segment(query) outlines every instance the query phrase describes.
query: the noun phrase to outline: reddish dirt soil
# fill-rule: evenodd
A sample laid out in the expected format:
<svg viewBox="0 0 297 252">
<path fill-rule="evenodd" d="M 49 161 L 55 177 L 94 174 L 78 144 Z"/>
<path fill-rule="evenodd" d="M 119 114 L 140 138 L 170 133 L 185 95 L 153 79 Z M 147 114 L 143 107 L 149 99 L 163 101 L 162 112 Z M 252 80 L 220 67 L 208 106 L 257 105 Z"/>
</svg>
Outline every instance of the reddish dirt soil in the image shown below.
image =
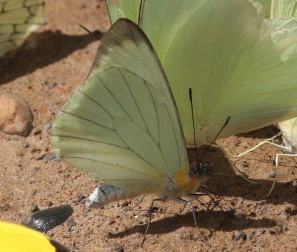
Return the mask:
<svg viewBox="0 0 297 252">
<path fill-rule="evenodd" d="M 204 155 L 204 160 L 213 163 L 215 171 L 227 174 L 231 180 L 227 196 L 219 197 L 213 194 L 223 209 L 233 208 L 239 217 L 228 218 L 218 207 L 209 207 L 210 199 L 206 196 L 194 200 L 198 228 L 195 227 L 190 207 L 174 202 L 157 202 L 153 214 L 153 219 L 144 246 L 140 246 L 148 219 L 147 211 L 154 196 L 146 196 L 141 204 L 137 205 L 140 198 L 113 203 L 102 209 L 84 209 L 84 201 L 77 195 L 82 194 L 87 197 L 96 186 L 98 182 L 63 162 L 47 161 L 42 158 L 47 154 L 52 153 L 51 139 L 51 130 L 45 130 L 44 125 L 53 122 L 58 111 L 74 89 L 83 83 L 92 65 L 99 42 L 79 27 L 81 23 L 92 31 L 106 32 L 110 25 L 104 1 L 94 0 L 47 0 L 46 13 L 48 24 L 40 28 L 37 33 L 31 35 L 27 44 L 15 52 L 13 56 L 0 60 L 0 94 L 9 92 L 22 96 L 32 109 L 34 116 L 34 131 L 27 137 L 11 136 L 0 133 L 0 173 L 0 212 L 1 220 L 19 223 L 27 214 L 31 213 L 32 206 L 37 205 L 41 209 L 67 204 L 75 208 L 72 217 L 74 225 L 67 222 L 46 233 L 73 251 L 234 251 L 297 251 L 296 185 L 292 180 L 296 178 L 296 158 L 282 158 L 280 162 L 279 177 L 274 190 L 270 198 L 264 199 L 274 180 L 268 177 L 275 169 L 275 155 L 281 151 L 266 145 L 239 159 L 231 158 L 278 132 L 277 128 L 272 126 L 252 132 L 218 141 L 222 148 L 213 147 Z M 227 180 L 221 176 L 210 176 L 207 185 L 214 192 L 223 192 Z M 247 174 L 254 183 L 249 183 L 235 172 L 234 166 Z M 246 239 L 235 239 L 240 231 L 246 234 Z M 199 154 L 204 150 L 200 147 Z"/>
</svg>

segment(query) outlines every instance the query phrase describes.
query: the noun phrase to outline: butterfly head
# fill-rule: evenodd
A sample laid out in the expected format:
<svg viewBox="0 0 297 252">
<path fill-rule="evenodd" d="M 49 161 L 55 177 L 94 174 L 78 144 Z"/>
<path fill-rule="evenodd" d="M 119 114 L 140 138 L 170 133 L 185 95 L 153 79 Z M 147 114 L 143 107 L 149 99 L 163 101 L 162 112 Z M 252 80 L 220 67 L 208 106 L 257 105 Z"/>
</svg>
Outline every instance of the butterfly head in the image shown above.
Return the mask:
<svg viewBox="0 0 297 252">
<path fill-rule="evenodd" d="M 190 172 L 189 176 L 192 177 L 199 177 L 197 178 L 201 180 L 205 179 L 210 172 L 213 166 L 213 164 L 210 164 L 205 162 L 201 162 L 198 164 L 192 165 L 190 168 Z"/>
</svg>

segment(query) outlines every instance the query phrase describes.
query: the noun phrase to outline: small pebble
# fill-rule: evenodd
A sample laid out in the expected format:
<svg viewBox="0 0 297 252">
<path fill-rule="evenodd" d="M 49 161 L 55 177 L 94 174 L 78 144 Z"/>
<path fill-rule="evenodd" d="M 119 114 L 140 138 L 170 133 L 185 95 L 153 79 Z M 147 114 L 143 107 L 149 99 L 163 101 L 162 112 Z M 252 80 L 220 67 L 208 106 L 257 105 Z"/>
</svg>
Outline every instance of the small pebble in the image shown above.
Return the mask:
<svg viewBox="0 0 297 252">
<path fill-rule="evenodd" d="M 275 178 L 276 176 L 276 172 L 273 172 L 269 174 L 269 178 Z"/>
<path fill-rule="evenodd" d="M 226 213 L 229 217 L 233 217 L 235 214 L 235 210 L 231 207 L 229 207 L 226 212 Z"/>
<path fill-rule="evenodd" d="M 280 226 L 275 226 L 271 228 L 270 227 L 269 232 L 271 234 L 278 234 L 282 232 L 282 227 Z"/>
<path fill-rule="evenodd" d="M 51 229 L 63 223 L 71 216 L 73 212 L 73 208 L 69 205 L 64 205 L 62 206 L 54 207 L 43 210 L 37 211 L 25 217 L 25 218 L 22 222 L 22 224 L 26 226 L 42 232 L 46 232 Z"/>
<path fill-rule="evenodd" d="M 43 86 L 48 84 L 48 82 L 46 81 L 42 81 L 40 84 Z"/>
<path fill-rule="evenodd" d="M 125 207 L 129 205 L 131 202 L 131 200 L 125 200 L 121 201 L 120 205 L 121 207 Z"/>
<path fill-rule="evenodd" d="M 76 223 L 73 218 L 69 218 L 67 221 L 67 225 L 71 227 L 75 226 L 76 224 Z"/>
<path fill-rule="evenodd" d="M 40 210 L 37 204 L 33 204 L 31 207 L 30 212 L 32 213 Z"/>
<path fill-rule="evenodd" d="M 18 135 L 26 137 L 30 134 L 33 128 L 33 116 L 32 112 L 30 108 L 24 100 L 20 97 L 16 95 L 8 93 L 0 95 L 0 130 L 5 133 L 11 135 Z"/>
<path fill-rule="evenodd" d="M 36 128 L 31 132 L 35 135 L 38 135 L 42 133 L 42 129 L 38 128 Z"/>
<path fill-rule="evenodd" d="M 52 89 L 58 85 L 57 83 L 53 83 L 49 85 L 51 86 L 48 88 Z"/>
<path fill-rule="evenodd" d="M 79 202 L 85 198 L 85 196 L 81 193 L 77 193 L 76 196 L 77 197 Z"/>
<path fill-rule="evenodd" d="M 237 212 L 239 213 L 235 213 L 234 215 L 236 218 L 237 219 L 245 219 L 246 217 L 246 215 L 242 212 Z"/>
<path fill-rule="evenodd" d="M 44 128 L 45 130 L 49 130 L 52 126 L 52 124 L 50 123 L 46 124 L 45 123 Z"/>
<path fill-rule="evenodd" d="M 112 246 L 112 250 L 116 251 L 117 252 L 124 252 L 125 250 L 123 245 L 118 243 L 115 243 L 110 246 Z"/>
<path fill-rule="evenodd" d="M 297 207 L 294 205 L 293 205 L 288 204 L 284 206 L 284 211 L 289 214 L 292 215 L 296 215 L 297 213 Z"/>
<path fill-rule="evenodd" d="M 247 235 L 242 231 L 241 231 L 237 233 L 234 238 L 236 240 L 234 241 L 242 240 L 246 240 L 247 239 Z"/>
<path fill-rule="evenodd" d="M 49 153 L 51 154 L 46 154 L 45 157 L 44 155 L 42 159 L 47 161 L 48 162 L 56 161 L 59 162 L 61 161 L 61 159 L 58 155 L 54 153 Z"/>
<path fill-rule="evenodd" d="M 52 206 L 53 204 L 54 203 L 50 200 L 47 200 L 46 203 L 48 206 Z"/>
</svg>

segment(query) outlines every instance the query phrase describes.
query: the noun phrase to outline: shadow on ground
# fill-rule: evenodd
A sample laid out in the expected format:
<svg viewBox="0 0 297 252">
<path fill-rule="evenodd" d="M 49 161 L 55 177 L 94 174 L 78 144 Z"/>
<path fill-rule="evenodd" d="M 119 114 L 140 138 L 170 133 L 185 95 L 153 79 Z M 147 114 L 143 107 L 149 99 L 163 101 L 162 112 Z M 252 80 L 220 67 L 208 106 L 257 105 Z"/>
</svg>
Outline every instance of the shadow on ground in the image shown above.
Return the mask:
<svg viewBox="0 0 297 252">
<path fill-rule="evenodd" d="M 91 43 L 97 40 L 92 34 L 88 34 L 77 36 L 72 36 L 50 31 L 46 31 L 38 34 L 31 34 L 27 43 L 13 52 L 0 59 L 0 84 L 8 83 L 21 76 L 34 72 L 36 69 L 41 68 L 54 63 L 68 56 L 77 50 L 87 47 Z M 95 31 L 94 34 L 101 38 L 103 34 L 99 31 Z M 29 47 L 28 44 L 33 42 L 34 46 Z"/>
</svg>

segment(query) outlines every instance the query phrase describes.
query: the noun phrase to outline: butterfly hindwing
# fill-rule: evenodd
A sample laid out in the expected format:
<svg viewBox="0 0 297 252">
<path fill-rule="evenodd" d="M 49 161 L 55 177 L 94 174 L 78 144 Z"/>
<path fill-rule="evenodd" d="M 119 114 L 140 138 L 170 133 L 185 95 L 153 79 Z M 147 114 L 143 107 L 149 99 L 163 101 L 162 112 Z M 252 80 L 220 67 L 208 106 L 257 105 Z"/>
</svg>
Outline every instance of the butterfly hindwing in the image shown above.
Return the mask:
<svg viewBox="0 0 297 252">
<path fill-rule="evenodd" d="M 97 53 L 96 59 L 86 83 L 73 94 L 61 109 L 54 124 L 53 137 L 53 144 L 56 151 L 65 161 L 86 172 L 90 172 L 97 178 L 107 183 L 130 191 L 149 192 L 158 191 L 163 184 L 166 177 L 171 176 L 183 167 L 189 168 L 185 145 L 177 112 L 165 75 L 153 49 L 143 32 L 132 21 L 121 19 L 115 23 L 104 37 Z"/>
</svg>

